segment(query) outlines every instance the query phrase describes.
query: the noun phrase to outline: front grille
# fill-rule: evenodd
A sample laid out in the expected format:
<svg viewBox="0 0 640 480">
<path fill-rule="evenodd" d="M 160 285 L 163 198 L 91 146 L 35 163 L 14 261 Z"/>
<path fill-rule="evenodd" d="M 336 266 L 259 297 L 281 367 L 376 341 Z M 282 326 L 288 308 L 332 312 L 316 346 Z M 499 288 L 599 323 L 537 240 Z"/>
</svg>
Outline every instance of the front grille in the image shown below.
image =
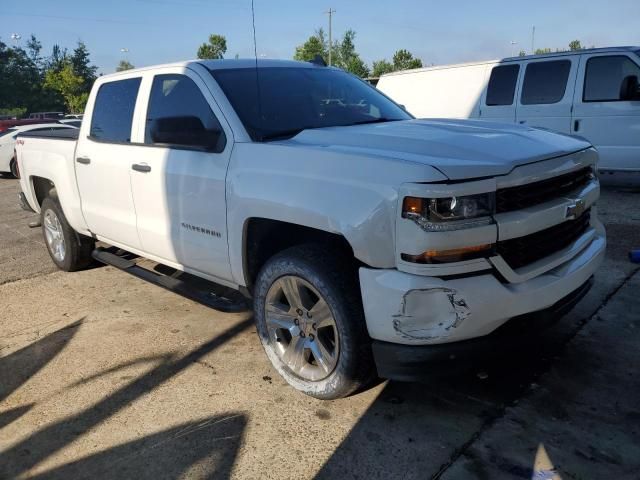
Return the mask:
<svg viewBox="0 0 640 480">
<path fill-rule="evenodd" d="M 579 170 L 545 180 L 520 186 L 501 189 L 497 190 L 496 195 L 496 212 L 501 213 L 525 208 L 548 201 L 552 199 L 565 195 L 578 188 L 587 184 L 592 179 L 592 170 L 590 166 Z"/>
<path fill-rule="evenodd" d="M 534 262 L 552 254 L 567 247 L 577 240 L 590 226 L 590 210 L 586 210 L 578 219 L 569 220 L 550 228 L 521 237 L 498 242 L 496 252 L 501 255 L 511 268 L 516 269 Z"/>
</svg>

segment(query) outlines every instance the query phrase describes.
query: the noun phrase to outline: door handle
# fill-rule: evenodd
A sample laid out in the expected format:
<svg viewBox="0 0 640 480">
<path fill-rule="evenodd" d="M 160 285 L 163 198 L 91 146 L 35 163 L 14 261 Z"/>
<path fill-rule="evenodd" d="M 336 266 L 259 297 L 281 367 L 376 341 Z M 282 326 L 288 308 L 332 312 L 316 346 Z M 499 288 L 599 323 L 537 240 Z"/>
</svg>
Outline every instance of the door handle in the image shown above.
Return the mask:
<svg viewBox="0 0 640 480">
<path fill-rule="evenodd" d="M 577 119 L 578 120 L 574 120 L 574 132 L 580 131 L 579 130 L 580 128 L 580 124 L 581 120 Z"/>
<path fill-rule="evenodd" d="M 520 119 L 519 124 L 525 124 L 526 122 L 526 120 L 521 120 Z"/>
<path fill-rule="evenodd" d="M 86 164 L 90 164 L 91 161 L 89 157 L 81 156 L 83 157 L 77 157 L 76 159 L 77 163 Z"/>
<path fill-rule="evenodd" d="M 132 164 L 132 166 L 131 168 L 136 171 L 143 172 L 149 172 L 151 171 L 151 167 L 149 165 L 143 164 Z"/>
</svg>

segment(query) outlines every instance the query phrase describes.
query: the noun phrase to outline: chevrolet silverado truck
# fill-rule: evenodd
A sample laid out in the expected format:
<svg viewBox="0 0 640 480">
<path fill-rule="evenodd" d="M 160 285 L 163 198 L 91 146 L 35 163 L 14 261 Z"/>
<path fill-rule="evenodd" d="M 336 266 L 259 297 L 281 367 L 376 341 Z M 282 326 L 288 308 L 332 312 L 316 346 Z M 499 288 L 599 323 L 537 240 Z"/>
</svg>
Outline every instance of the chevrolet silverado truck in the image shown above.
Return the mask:
<svg viewBox="0 0 640 480">
<path fill-rule="evenodd" d="M 271 364 L 292 387 L 317 398 L 330 399 L 349 395 L 377 377 L 413 380 L 444 362 L 469 361 L 473 354 L 513 342 L 532 341 L 533 335 L 570 308 L 585 294 L 605 253 L 605 232 L 595 210 L 600 188 L 596 172 L 597 151 L 584 140 L 529 127 L 472 121 L 416 119 L 372 86 L 345 72 L 316 62 L 261 60 L 200 60 L 126 71 L 98 78 L 91 92 L 81 129 L 18 136 L 17 151 L 23 206 L 40 214 L 44 238 L 54 264 L 68 272 L 86 267 L 94 258 L 188 295 L 188 286 L 135 263 L 140 256 L 174 271 L 239 291 L 252 300 L 257 331 Z M 96 249 L 97 240 L 110 246 Z"/>
</svg>

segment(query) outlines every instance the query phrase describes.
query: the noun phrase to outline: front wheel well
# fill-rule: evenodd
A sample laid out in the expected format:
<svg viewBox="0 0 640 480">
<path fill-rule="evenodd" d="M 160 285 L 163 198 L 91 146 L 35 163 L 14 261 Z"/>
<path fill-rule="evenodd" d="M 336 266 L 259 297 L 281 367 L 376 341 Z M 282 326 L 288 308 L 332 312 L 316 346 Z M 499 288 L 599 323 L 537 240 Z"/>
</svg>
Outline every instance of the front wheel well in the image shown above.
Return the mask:
<svg viewBox="0 0 640 480">
<path fill-rule="evenodd" d="M 249 291 L 253 291 L 253 287 L 258 274 L 265 263 L 276 254 L 290 247 L 306 244 L 318 244 L 332 250 L 336 250 L 347 254 L 350 258 L 354 258 L 353 250 L 344 236 L 314 228 L 266 218 L 250 218 L 246 224 L 243 251 L 245 280 Z"/>
<path fill-rule="evenodd" d="M 50 195 L 51 190 L 56 188 L 52 181 L 48 179 L 43 177 L 33 176 L 31 180 L 33 187 L 36 200 L 40 207 L 45 198 Z"/>
</svg>

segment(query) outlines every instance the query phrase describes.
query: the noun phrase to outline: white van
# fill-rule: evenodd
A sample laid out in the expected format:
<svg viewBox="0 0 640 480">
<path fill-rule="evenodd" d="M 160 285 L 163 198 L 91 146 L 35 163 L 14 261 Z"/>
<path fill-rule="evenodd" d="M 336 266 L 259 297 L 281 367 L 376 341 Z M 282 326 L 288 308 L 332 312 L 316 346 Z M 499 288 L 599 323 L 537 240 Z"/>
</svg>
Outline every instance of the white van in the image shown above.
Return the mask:
<svg viewBox="0 0 640 480">
<path fill-rule="evenodd" d="M 612 47 L 509 58 L 501 60 L 435 67 L 391 73 L 381 77 L 377 87 L 418 118 L 474 118 L 502 122 L 512 122 L 555 130 L 564 133 L 584 137 L 596 147 L 600 154 L 599 170 L 607 172 L 640 172 L 640 47 Z"/>
</svg>

